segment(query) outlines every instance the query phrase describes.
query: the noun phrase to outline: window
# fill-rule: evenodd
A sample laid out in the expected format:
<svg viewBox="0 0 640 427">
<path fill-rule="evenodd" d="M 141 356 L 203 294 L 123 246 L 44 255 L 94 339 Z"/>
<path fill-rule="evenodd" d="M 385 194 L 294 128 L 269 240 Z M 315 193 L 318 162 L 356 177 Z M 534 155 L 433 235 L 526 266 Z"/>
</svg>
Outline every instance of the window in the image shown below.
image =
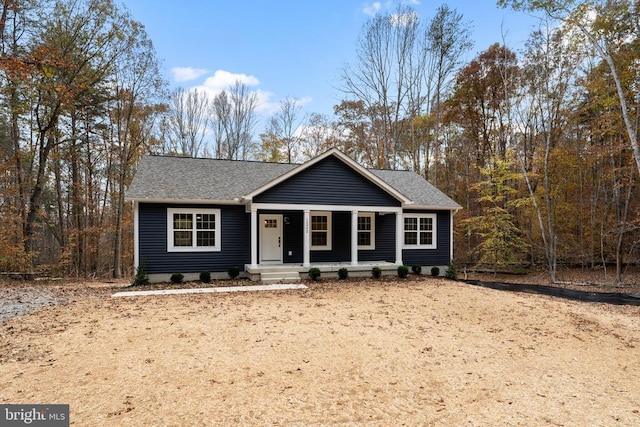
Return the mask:
<svg viewBox="0 0 640 427">
<path fill-rule="evenodd" d="M 436 214 L 404 214 L 404 247 L 407 249 L 435 249 L 437 240 L 436 237 Z"/>
<path fill-rule="evenodd" d="M 375 249 L 375 213 L 358 213 L 357 224 L 357 239 L 358 249 Z"/>
<path fill-rule="evenodd" d="M 311 236 L 310 249 L 317 250 L 331 250 L 331 212 L 310 212 L 311 230 Z"/>
<path fill-rule="evenodd" d="M 220 251 L 220 209 L 197 209 L 167 208 L 167 233 L 168 239 L 167 251 L 172 252 L 183 251 L 187 252 L 192 251 Z"/>
</svg>

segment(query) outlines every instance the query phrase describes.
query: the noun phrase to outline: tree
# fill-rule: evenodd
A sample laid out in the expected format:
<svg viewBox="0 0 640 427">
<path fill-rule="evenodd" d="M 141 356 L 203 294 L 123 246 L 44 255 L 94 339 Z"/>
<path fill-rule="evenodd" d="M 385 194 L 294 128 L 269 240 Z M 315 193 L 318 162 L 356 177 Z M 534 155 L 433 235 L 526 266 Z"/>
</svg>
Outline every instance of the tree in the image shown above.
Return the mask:
<svg viewBox="0 0 640 427">
<path fill-rule="evenodd" d="M 615 1 L 609 0 L 498 0 L 498 5 L 524 11 L 542 11 L 552 18 L 563 22 L 570 28 L 576 28 L 588 41 L 609 68 L 616 89 L 620 110 L 626 130 L 628 142 L 632 150 L 637 169 L 640 173 L 640 148 L 637 135 L 637 126 L 632 118 L 633 108 L 633 100 L 629 107 L 628 94 L 624 88 L 620 75 L 621 68 L 615 57 L 617 52 L 631 44 L 637 45 L 639 37 L 638 17 L 640 13 L 640 3 L 636 1 L 622 0 Z"/>
<path fill-rule="evenodd" d="M 355 63 L 346 67 L 342 73 L 342 90 L 347 97 L 346 102 L 362 102 L 362 109 L 378 137 L 366 150 L 374 150 L 378 157 L 374 163 L 377 168 L 393 168 L 409 165 L 415 170 L 421 172 L 429 167 L 430 145 L 424 145 L 438 138 L 441 96 L 446 90 L 455 70 L 460 64 L 461 56 L 472 46 L 469 28 L 463 21 L 461 15 L 446 6 L 440 6 L 430 23 L 424 23 L 412 8 L 400 4 L 392 14 L 379 14 L 365 24 L 358 40 Z M 417 117 L 431 114 L 433 109 L 434 115 L 434 135 L 427 135 L 415 126 Z"/>
<path fill-rule="evenodd" d="M 30 64 L 27 83 L 33 88 L 36 146 L 35 159 L 36 163 L 35 182 L 30 192 L 24 230 L 25 239 L 24 243 L 26 252 L 34 251 L 33 240 L 37 216 L 40 209 L 47 178 L 46 173 L 52 150 L 64 141 L 57 132 L 62 113 L 75 109 L 80 101 L 90 98 L 95 88 L 104 82 L 116 59 L 125 49 L 116 47 L 115 44 L 126 45 L 127 41 L 122 38 L 121 16 L 111 0 L 93 0 L 89 2 L 64 1 L 56 2 L 55 6 L 56 14 L 44 9 L 40 10 L 39 18 L 40 24 L 30 42 L 28 55 Z"/>
<path fill-rule="evenodd" d="M 425 62 L 419 55 L 424 55 L 424 51 L 418 48 L 420 20 L 418 14 L 412 9 L 406 6 L 399 5 L 393 14 L 385 15 L 379 14 L 365 24 L 358 42 L 355 67 L 347 67 L 343 70 L 341 79 L 343 83 L 342 91 L 347 95 L 363 103 L 364 111 L 375 116 L 370 116 L 371 121 L 381 120 L 380 132 L 381 146 L 377 149 L 379 157 L 375 163 L 376 168 L 395 168 L 398 154 L 401 146 L 400 138 L 406 123 L 402 119 L 405 114 L 416 114 L 423 102 L 420 96 L 410 96 L 411 92 L 421 80 L 415 74 L 421 71 L 420 65 Z"/>
<path fill-rule="evenodd" d="M 519 118 L 523 146 L 519 147 L 518 158 L 536 216 L 543 244 L 544 252 L 551 281 L 556 283 L 558 235 L 557 228 L 557 218 L 563 201 L 557 199 L 557 183 L 553 180 L 558 177 L 553 174 L 553 162 L 563 160 L 561 155 L 554 157 L 554 150 L 567 139 L 567 135 L 571 122 L 570 113 L 575 107 L 575 99 L 572 85 L 575 79 L 575 70 L 582 56 L 566 42 L 564 31 L 546 26 L 533 33 L 527 43 L 523 67 L 523 89 L 526 94 L 522 97 L 520 115 L 512 115 Z M 566 171 L 570 170 L 571 165 L 561 165 Z M 538 176 L 542 176 L 542 185 L 538 186 Z M 539 198 L 536 189 L 541 189 L 543 195 Z M 528 130 L 531 137 L 526 136 Z M 574 164 L 579 161 L 574 158 Z"/>
<path fill-rule="evenodd" d="M 426 83 L 426 108 L 424 112 L 427 117 L 427 130 L 432 132 L 432 138 L 425 138 L 426 141 L 432 140 L 434 145 L 425 147 L 424 173 L 425 179 L 432 179 L 433 185 L 438 185 L 438 167 L 440 160 L 441 137 L 440 133 L 443 110 L 442 105 L 444 96 L 450 88 L 455 73 L 462 64 L 462 59 L 465 53 L 473 47 L 469 24 L 463 20 L 463 16 L 455 10 L 449 8 L 446 4 L 439 7 L 426 32 L 426 44 L 425 48 L 427 53 L 426 69 L 424 76 Z M 428 172 L 432 163 L 434 168 L 433 175 Z M 433 163 L 429 159 L 433 157 Z"/>
<path fill-rule="evenodd" d="M 310 160 L 328 149 L 337 145 L 340 139 L 338 131 L 335 124 L 331 122 L 330 118 L 326 115 L 315 113 L 311 113 L 303 127 L 300 137 L 300 153 L 302 161 Z"/>
<path fill-rule="evenodd" d="M 165 82 L 160 76 L 159 66 L 152 43 L 147 37 L 142 26 L 132 22 L 130 28 L 128 48 L 119 59 L 112 81 L 114 96 L 111 106 L 111 113 L 110 117 L 114 131 L 110 141 L 112 145 L 112 158 L 111 162 L 115 176 L 115 198 L 114 202 L 115 216 L 113 251 L 114 266 L 112 275 L 118 279 L 122 274 L 123 221 L 125 206 L 124 200 L 125 192 L 131 182 L 135 168 L 140 158 L 148 148 L 152 140 L 150 129 L 161 108 L 154 104 L 162 93 Z"/>
<path fill-rule="evenodd" d="M 270 117 L 266 131 L 263 135 L 263 152 L 272 153 L 270 157 L 270 161 L 280 161 L 281 156 L 286 163 L 291 163 L 297 160 L 299 138 L 296 134 L 305 118 L 300 116 L 300 104 L 295 98 L 287 97 L 280 102 L 278 110 Z M 283 151 L 282 155 L 276 154 L 276 152 Z"/>
<path fill-rule="evenodd" d="M 209 101 L 205 93 L 197 89 L 187 90 L 181 88 L 177 88 L 171 93 L 170 100 L 170 106 L 168 114 L 168 138 L 172 151 L 188 157 L 198 157 L 203 151 L 208 128 L 210 110 Z"/>
<path fill-rule="evenodd" d="M 521 232 L 515 223 L 515 216 L 513 211 L 525 205 L 526 199 L 518 197 L 517 189 L 513 187 L 513 184 L 520 176 L 512 171 L 510 161 L 506 160 L 500 156 L 494 154 L 489 167 L 481 169 L 483 180 L 473 185 L 479 195 L 478 201 L 482 204 L 482 214 L 465 220 L 471 232 L 478 233 L 481 238 L 478 248 L 480 255 L 478 264 L 491 266 L 495 269 L 508 266 L 519 261 L 517 255 L 522 253 L 527 246 L 521 237 Z"/>
<path fill-rule="evenodd" d="M 221 92 L 214 98 L 213 105 L 214 129 L 216 145 L 216 157 L 236 160 L 240 159 L 246 160 L 252 148 L 252 137 L 257 121 L 255 112 L 258 102 L 257 94 L 250 92 L 248 86 L 237 80 L 230 88 Z"/>
</svg>

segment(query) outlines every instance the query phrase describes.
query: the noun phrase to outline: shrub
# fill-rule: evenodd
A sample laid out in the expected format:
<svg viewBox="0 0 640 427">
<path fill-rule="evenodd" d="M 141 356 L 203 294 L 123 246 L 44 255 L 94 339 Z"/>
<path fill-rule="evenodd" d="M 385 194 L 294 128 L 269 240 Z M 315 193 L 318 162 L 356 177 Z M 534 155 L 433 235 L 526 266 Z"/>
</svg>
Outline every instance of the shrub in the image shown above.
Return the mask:
<svg viewBox="0 0 640 427">
<path fill-rule="evenodd" d="M 340 268 L 338 271 L 338 275 L 339 279 L 344 280 L 346 280 L 348 277 L 348 269 L 346 268 Z"/>
<path fill-rule="evenodd" d="M 419 265 L 412 265 L 412 267 L 411 268 L 413 273 L 419 275 L 422 273 L 422 267 Z"/>
<path fill-rule="evenodd" d="M 171 282 L 175 284 L 177 284 L 181 283 L 184 278 L 184 275 L 180 273 L 173 273 L 170 278 Z"/>
<path fill-rule="evenodd" d="M 403 279 L 407 277 L 408 275 L 409 269 L 408 267 L 403 265 L 404 266 L 399 266 L 397 270 L 398 276 Z"/>
<path fill-rule="evenodd" d="M 445 277 L 449 279 L 456 280 L 457 278 L 457 268 L 454 261 L 452 260 L 448 263 L 448 267 L 445 273 Z"/>
<path fill-rule="evenodd" d="M 431 268 L 431 276 L 432 276 L 436 277 L 440 275 L 440 268 L 436 266 L 435 266 Z"/>
<path fill-rule="evenodd" d="M 240 272 L 240 271 L 239 267 L 235 266 L 234 267 L 230 267 L 228 270 L 228 274 L 231 279 L 234 279 L 239 276 Z"/>
<path fill-rule="evenodd" d="M 378 267 L 377 266 L 372 268 L 372 277 L 376 279 L 380 278 L 382 274 L 382 270 Z"/>
<path fill-rule="evenodd" d="M 136 270 L 136 273 L 132 282 L 133 287 L 134 286 L 138 286 L 145 285 L 149 283 L 149 279 L 148 275 L 146 271 L 146 264 L 144 259 L 142 260 L 141 260 L 140 264 Z"/>
<path fill-rule="evenodd" d="M 206 283 L 210 283 L 211 279 L 211 273 L 208 271 L 204 271 L 202 272 L 201 272 L 199 277 L 201 282 Z"/>
<path fill-rule="evenodd" d="M 309 277 L 314 281 L 317 281 L 320 277 L 321 276 L 321 272 L 319 268 L 313 267 L 315 268 L 311 268 L 308 273 Z"/>
</svg>

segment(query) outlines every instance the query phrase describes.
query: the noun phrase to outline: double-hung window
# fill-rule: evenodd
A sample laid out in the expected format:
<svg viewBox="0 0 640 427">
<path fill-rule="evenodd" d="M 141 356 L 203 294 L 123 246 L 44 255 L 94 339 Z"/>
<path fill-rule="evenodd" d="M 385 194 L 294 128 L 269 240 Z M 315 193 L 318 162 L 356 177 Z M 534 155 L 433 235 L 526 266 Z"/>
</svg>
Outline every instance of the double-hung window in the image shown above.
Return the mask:
<svg viewBox="0 0 640 427">
<path fill-rule="evenodd" d="M 437 240 L 436 231 L 436 214 L 404 214 L 404 249 L 435 249 Z"/>
<path fill-rule="evenodd" d="M 331 212 L 310 212 L 311 232 L 311 236 L 310 249 L 315 250 L 331 250 L 332 246 L 331 241 Z"/>
<path fill-rule="evenodd" d="M 358 213 L 357 222 L 357 239 L 358 249 L 375 249 L 375 213 Z"/>
<path fill-rule="evenodd" d="M 220 209 L 171 208 L 167 208 L 167 251 L 174 252 L 220 251 Z"/>
</svg>

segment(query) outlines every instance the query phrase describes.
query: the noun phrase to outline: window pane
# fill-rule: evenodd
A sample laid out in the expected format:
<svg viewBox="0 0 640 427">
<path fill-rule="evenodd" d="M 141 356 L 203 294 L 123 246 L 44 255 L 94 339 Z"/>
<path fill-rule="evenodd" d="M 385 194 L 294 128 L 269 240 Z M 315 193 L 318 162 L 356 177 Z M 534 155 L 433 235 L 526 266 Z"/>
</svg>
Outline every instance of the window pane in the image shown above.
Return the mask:
<svg viewBox="0 0 640 427">
<path fill-rule="evenodd" d="M 311 246 L 326 246 L 327 244 L 327 233 L 325 232 L 312 232 L 311 235 Z"/>
<path fill-rule="evenodd" d="M 433 219 L 429 217 L 427 218 L 420 218 L 420 230 L 424 230 L 431 231 L 433 228 Z"/>
<path fill-rule="evenodd" d="M 311 221 L 312 230 L 316 231 L 327 230 L 328 230 L 328 221 L 327 216 L 312 216 Z"/>
<path fill-rule="evenodd" d="M 404 237 L 405 235 L 405 245 L 416 245 L 417 243 L 417 233 L 415 232 L 405 232 Z"/>
<path fill-rule="evenodd" d="M 215 246 L 215 231 L 198 231 L 197 234 L 197 246 Z"/>
<path fill-rule="evenodd" d="M 192 246 L 192 231 L 174 231 L 174 246 Z"/>
<path fill-rule="evenodd" d="M 371 244 L 371 233 L 369 232 L 358 232 L 358 245 L 363 246 L 370 246 Z"/>
<path fill-rule="evenodd" d="M 264 227 L 267 228 L 277 228 L 277 220 L 275 219 L 266 219 L 264 222 Z"/>
<path fill-rule="evenodd" d="M 176 230 L 190 230 L 193 228 L 192 223 L 193 219 L 191 214 L 179 213 L 173 214 L 173 228 Z"/>
<path fill-rule="evenodd" d="M 404 221 L 404 229 L 408 231 L 415 230 L 417 230 L 417 218 L 405 218 Z"/>
<path fill-rule="evenodd" d="M 358 217 L 358 230 L 364 231 L 367 230 L 371 230 L 371 217 L 366 216 L 368 217 Z"/>
<path fill-rule="evenodd" d="M 420 244 L 423 245 L 431 245 L 433 242 L 433 234 L 430 232 L 424 232 L 420 233 Z"/>
<path fill-rule="evenodd" d="M 196 225 L 198 230 L 215 230 L 215 214 L 196 214 Z"/>
</svg>

